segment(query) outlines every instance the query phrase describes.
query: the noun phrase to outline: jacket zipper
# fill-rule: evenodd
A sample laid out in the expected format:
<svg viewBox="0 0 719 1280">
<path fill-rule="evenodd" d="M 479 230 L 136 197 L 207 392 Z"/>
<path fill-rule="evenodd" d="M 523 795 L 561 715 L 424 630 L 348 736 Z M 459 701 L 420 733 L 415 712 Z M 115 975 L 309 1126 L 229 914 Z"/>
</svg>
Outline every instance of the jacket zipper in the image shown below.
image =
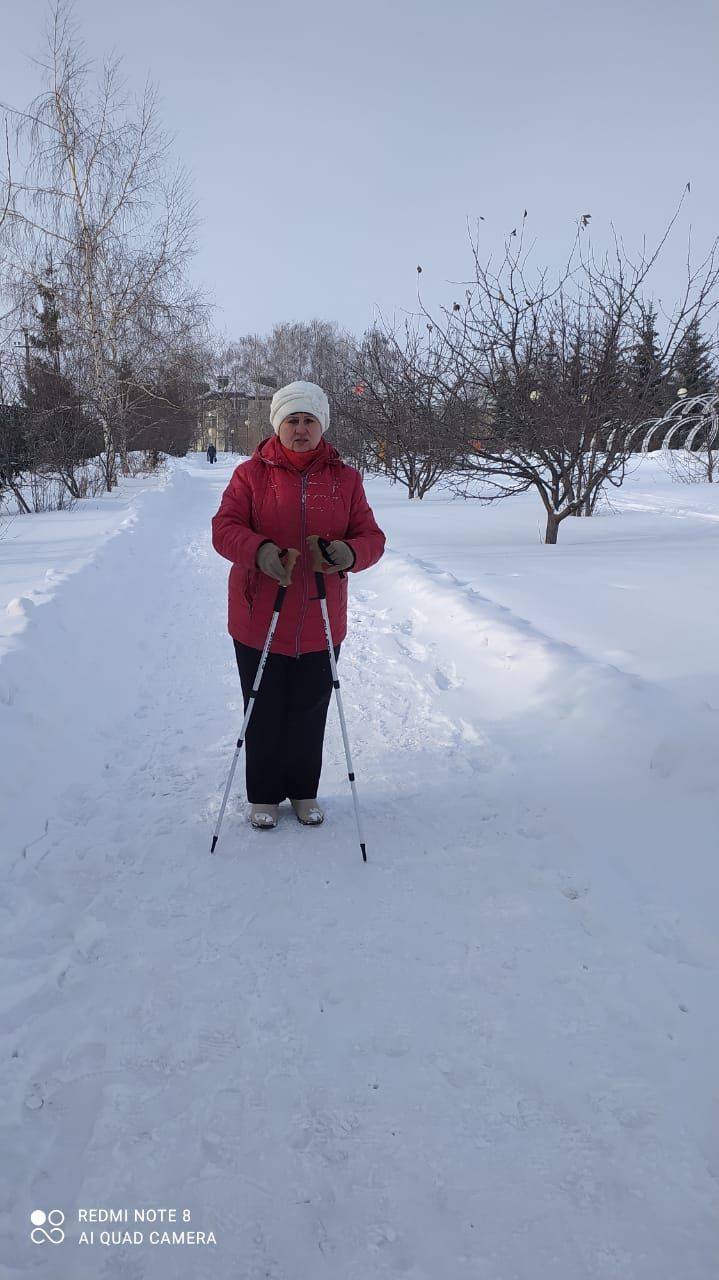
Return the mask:
<svg viewBox="0 0 719 1280">
<path fill-rule="evenodd" d="M 300 659 L 300 640 L 306 612 L 308 597 L 308 581 L 305 550 L 306 544 L 306 504 L 307 482 L 307 472 L 303 472 L 300 477 L 301 483 L 301 554 L 303 577 L 303 594 L 302 603 L 296 635 L 296 658 Z"/>
<path fill-rule="evenodd" d="M 309 594 L 309 580 L 307 566 L 306 539 L 306 509 L 307 481 L 311 472 L 316 468 L 316 459 L 308 469 L 300 474 L 301 488 L 301 544 L 300 552 L 303 574 L 303 595 L 299 621 L 296 634 L 295 657 L 300 659 L 300 640 L 306 614 Z M 269 459 L 261 459 L 267 465 L 290 471 L 293 469 L 288 466 L 283 466 Z"/>
</svg>

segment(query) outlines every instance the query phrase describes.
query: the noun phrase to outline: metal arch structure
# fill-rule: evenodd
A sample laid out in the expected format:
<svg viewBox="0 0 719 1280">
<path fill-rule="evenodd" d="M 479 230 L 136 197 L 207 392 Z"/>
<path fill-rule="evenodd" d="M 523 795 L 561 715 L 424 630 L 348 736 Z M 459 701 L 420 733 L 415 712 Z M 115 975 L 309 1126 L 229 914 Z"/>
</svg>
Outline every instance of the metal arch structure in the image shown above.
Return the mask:
<svg viewBox="0 0 719 1280">
<path fill-rule="evenodd" d="M 636 435 L 643 431 L 642 453 L 650 452 L 652 440 L 658 431 L 663 430 L 660 448 L 671 449 L 671 442 L 676 433 L 689 430 L 683 447 L 689 451 L 695 451 L 695 443 L 703 432 L 705 437 L 696 447 L 697 451 L 703 449 L 710 450 L 719 440 L 719 392 L 713 392 L 677 400 L 661 417 L 649 419 L 632 429 L 627 438 L 628 443 Z"/>
</svg>

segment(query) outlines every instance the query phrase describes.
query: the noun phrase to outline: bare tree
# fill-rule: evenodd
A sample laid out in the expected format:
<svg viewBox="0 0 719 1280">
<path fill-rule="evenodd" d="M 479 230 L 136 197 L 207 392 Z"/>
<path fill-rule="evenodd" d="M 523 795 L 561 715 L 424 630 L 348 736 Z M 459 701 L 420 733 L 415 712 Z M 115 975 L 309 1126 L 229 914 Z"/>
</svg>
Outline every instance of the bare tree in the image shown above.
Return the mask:
<svg viewBox="0 0 719 1280">
<path fill-rule="evenodd" d="M 342 405 L 342 418 L 357 428 L 370 444 L 378 462 L 393 479 L 406 487 L 409 498 L 422 498 L 459 460 L 462 454 L 469 409 L 463 398 L 463 384 L 453 359 L 453 349 L 441 329 L 407 320 L 399 331 L 386 325 L 368 330 L 351 369 L 351 377 L 345 379 L 346 392 Z"/>
<path fill-rule="evenodd" d="M 22 490 L 22 476 L 28 464 L 28 446 L 24 429 L 24 418 L 18 405 L 0 404 L 0 499 L 8 489 L 15 499 L 19 512 L 29 513 L 30 509 Z"/>
<path fill-rule="evenodd" d="M 65 349 L 87 409 L 103 427 L 105 482 L 109 490 L 116 481 L 118 453 L 122 459 L 127 450 L 128 383 L 145 386 L 179 333 L 203 321 L 202 301 L 185 283 L 184 271 L 192 249 L 194 214 L 183 173 L 169 170 L 168 142 L 158 126 L 156 95 L 149 87 L 138 106 L 129 102 L 123 90 L 117 63 L 106 64 L 96 83 L 62 3 L 54 11 L 44 69 L 47 87 L 26 112 L 9 109 L 17 124 L 18 144 L 30 153 L 22 179 L 10 185 L 7 216 L 14 234 L 16 292 L 27 306 L 50 251 L 55 265 L 55 285 L 66 324 Z"/>
<path fill-rule="evenodd" d="M 598 260 L 582 239 L 587 221 L 582 218 L 567 266 L 551 284 L 547 272 L 533 272 L 524 242 L 524 224 L 506 240 L 503 259 L 496 268 L 481 262 L 477 242 L 473 240 L 474 278 L 466 288 L 463 301 L 443 310 L 442 334 L 453 353 L 463 404 L 475 403 L 475 424 L 483 423 L 479 440 L 466 441 L 466 466 L 457 486 L 463 493 L 488 501 L 532 488 L 538 493 L 546 511 L 545 542 L 555 544 L 561 523 L 570 516 L 591 515 L 601 492 L 609 485 L 621 485 L 634 447 L 632 440 L 637 424 L 647 418 L 659 381 L 671 367 L 687 322 L 712 310 L 719 273 L 716 250 L 695 270 L 688 263 L 686 289 L 671 315 L 665 318 L 665 334 L 655 353 L 656 368 L 645 368 L 639 377 L 634 356 L 648 319 L 644 293 L 652 268 L 676 218 L 676 213 L 657 248 L 631 260 L 618 239 L 611 254 Z"/>
<path fill-rule="evenodd" d="M 289 382 L 300 379 L 316 382 L 324 388 L 330 401 L 332 436 L 344 455 L 360 466 L 364 460 L 365 448 L 363 441 L 342 411 L 349 381 L 353 378 L 357 359 L 357 344 L 355 339 L 333 322 L 316 319 L 309 322 L 277 323 L 268 335 L 248 334 L 222 347 L 216 354 L 212 367 L 213 378 L 231 390 L 258 398 Z M 266 404 L 260 409 L 259 402 L 255 410 L 256 422 L 267 416 Z"/>
<path fill-rule="evenodd" d="M 142 386 L 133 378 L 128 386 L 127 405 L 127 419 L 128 441 L 133 450 L 142 450 L 156 464 L 161 454 L 184 456 L 193 441 L 197 427 L 196 399 L 198 386 L 206 369 L 206 354 L 203 348 L 190 345 L 185 349 L 178 349 L 157 367 Z"/>
</svg>

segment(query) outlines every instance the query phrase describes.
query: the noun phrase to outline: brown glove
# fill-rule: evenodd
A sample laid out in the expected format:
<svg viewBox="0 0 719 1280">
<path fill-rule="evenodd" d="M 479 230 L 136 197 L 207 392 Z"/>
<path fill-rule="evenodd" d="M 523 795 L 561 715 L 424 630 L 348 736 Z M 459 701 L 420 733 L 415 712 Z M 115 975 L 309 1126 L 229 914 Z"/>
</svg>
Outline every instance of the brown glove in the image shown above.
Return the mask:
<svg viewBox="0 0 719 1280">
<path fill-rule="evenodd" d="M 313 563 L 313 570 L 327 575 L 337 572 L 345 572 L 353 566 L 356 558 L 353 550 L 347 543 L 341 540 L 336 540 L 328 542 L 319 539 L 316 535 L 310 535 L 308 539 Z M 318 545 L 322 541 L 322 546 Z"/>
<path fill-rule="evenodd" d="M 268 540 L 259 547 L 256 553 L 256 566 L 265 574 L 285 587 L 290 585 L 293 568 L 299 553 L 293 549 L 282 550 L 273 542 Z"/>
<path fill-rule="evenodd" d="M 349 570 L 354 565 L 356 556 L 349 544 L 341 540 L 334 540 L 324 547 L 323 554 L 325 560 L 329 562 L 326 566 L 324 572 L 329 573 Z"/>
</svg>

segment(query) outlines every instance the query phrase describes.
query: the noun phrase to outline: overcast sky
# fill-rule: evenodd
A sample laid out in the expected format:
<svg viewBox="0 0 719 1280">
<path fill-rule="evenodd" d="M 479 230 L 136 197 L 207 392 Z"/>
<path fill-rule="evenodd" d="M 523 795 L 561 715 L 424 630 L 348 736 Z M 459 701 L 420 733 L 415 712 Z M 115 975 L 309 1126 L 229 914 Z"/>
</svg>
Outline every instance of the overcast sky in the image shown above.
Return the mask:
<svg viewBox="0 0 719 1280">
<path fill-rule="evenodd" d="M 528 229 L 537 240 L 536 260 L 554 267 L 565 257 L 581 214 L 590 213 L 594 244 L 605 243 L 612 220 L 630 249 L 660 234 L 690 179 L 691 194 L 670 248 L 655 276 L 655 292 L 666 304 L 680 291 L 689 227 L 697 255 L 707 251 L 718 231 L 719 7 L 716 0 L 505 0 L 255 0 L 76 0 L 73 9 L 90 56 L 121 55 L 129 83 L 139 91 L 147 77 L 159 88 L 164 125 L 175 135 L 175 154 L 192 175 L 201 220 L 194 272 L 218 304 L 217 324 L 229 337 L 268 330 L 274 322 L 321 317 L 361 334 L 380 310 L 387 316 L 416 308 L 417 263 L 423 266 L 422 285 L 430 304 L 451 301 L 472 267 L 467 230 L 481 216 L 482 252 L 495 252 L 528 208 Z M 32 56 L 41 49 L 48 8 L 44 0 L 1 1 L 0 98 L 24 106 L 40 87 Z"/>
</svg>

